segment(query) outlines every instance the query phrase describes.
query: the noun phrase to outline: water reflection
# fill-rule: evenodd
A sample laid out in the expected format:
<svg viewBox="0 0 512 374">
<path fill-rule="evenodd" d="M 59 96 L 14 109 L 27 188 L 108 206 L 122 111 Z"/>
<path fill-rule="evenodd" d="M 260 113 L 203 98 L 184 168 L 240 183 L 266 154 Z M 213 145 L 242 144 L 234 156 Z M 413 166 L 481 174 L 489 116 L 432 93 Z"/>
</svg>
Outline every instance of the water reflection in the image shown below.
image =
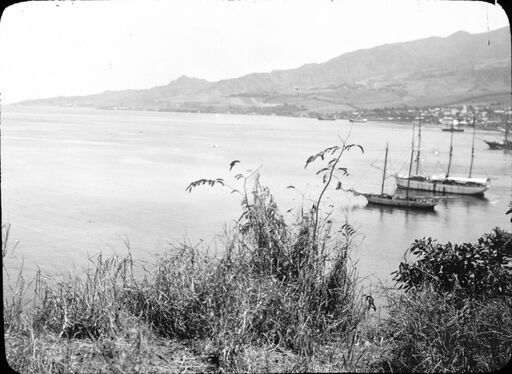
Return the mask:
<svg viewBox="0 0 512 374">
<path fill-rule="evenodd" d="M 379 212 L 381 217 L 386 214 L 390 215 L 398 213 L 396 211 L 402 212 L 406 216 L 404 217 L 413 216 L 426 215 L 435 216 L 438 214 L 435 210 L 427 209 L 413 209 L 402 207 L 394 207 L 382 205 L 368 204 L 362 208 L 364 209 Z"/>
<path fill-rule="evenodd" d="M 445 207 L 447 207 L 451 204 L 456 204 L 463 207 L 468 208 L 473 207 L 484 206 L 490 203 L 488 198 L 484 196 L 455 195 L 453 196 L 449 195 L 451 196 L 446 196 L 442 198 L 441 204 Z"/>
</svg>

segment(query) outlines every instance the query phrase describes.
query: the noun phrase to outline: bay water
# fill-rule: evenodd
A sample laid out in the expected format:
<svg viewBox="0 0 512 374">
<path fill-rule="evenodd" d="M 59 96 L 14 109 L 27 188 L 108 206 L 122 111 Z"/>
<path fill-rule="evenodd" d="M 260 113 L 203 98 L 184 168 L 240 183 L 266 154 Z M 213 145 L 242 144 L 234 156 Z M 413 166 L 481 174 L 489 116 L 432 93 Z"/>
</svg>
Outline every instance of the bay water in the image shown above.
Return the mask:
<svg viewBox="0 0 512 374">
<path fill-rule="evenodd" d="M 341 166 L 347 168 L 349 175 L 340 177 L 343 187 L 365 192 L 380 192 L 385 148 L 389 142 L 388 175 L 408 172 L 411 145 L 412 125 L 385 122 L 350 123 L 344 120 L 320 121 L 316 119 L 270 116 L 107 110 L 85 108 L 36 107 L 8 105 L 2 107 L 1 138 L 1 183 L 2 223 L 11 224 L 10 244 L 17 242 L 16 250 L 4 262 L 4 271 L 14 275 L 23 264 L 24 273 L 31 275 L 40 267 L 47 274 L 58 275 L 86 265 L 90 257 L 102 253 L 132 254 L 135 260 L 148 260 L 172 245 L 184 242 L 222 252 L 220 236 L 241 214 L 239 194 L 231 193 L 231 188 L 242 189 L 242 180 L 234 178 L 237 174 L 247 175 L 258 170 L 261 183 L 269 187 L 286 218 L 292 222 L 301 209 L 309 209 L 323 187 L 321 176 L 315 174 L 326 164 L 319 160 L 305 168 L 307 158 L 330 146 L 340 144 L 340 139 L 363 146 L 364 154 L 356 146 L 342 156 Z M 367 206 L 365 198 L 334 189 L 327 195 L 322 206 L 323 212 L 330 212 L 336 229 L 348 221 L 358 232 L 357 245 L 352 254 L 361 276 L 369 280 L 389 282 L 405 251 L 415 239 L 431 236 L 442 242 L 472 242 L 497 226 L 511 230 L 510 220 L 505 214 L 512 196 L 512 153 L 489 150 L 483 139 L 501 139 L 501 133 L 476 130 L 473 176 L 491 177 L 491 186 L 483 197 L 449 195 L 431 212 Z M 444 174 L 447 168 L 450 134 L 435 125 L 423 125 L 421 141 L 420 170 L 426 173 Z M 471 157 L 472 129 L 467 128 L 465 132 L 454 134 L 454 148 L 451 175 L 468 176 Z M 189 183 L 202 178 L 222 178 L 227 186 L 201 186 L 187 193 Z M 393 193 L 396 186 L 392 177 L 385 180 L 385 192 Z M 239 159 L 231 171 L 228 165 Z M 4 276 L 4 289 L 10 282 Z"/>
</svg>

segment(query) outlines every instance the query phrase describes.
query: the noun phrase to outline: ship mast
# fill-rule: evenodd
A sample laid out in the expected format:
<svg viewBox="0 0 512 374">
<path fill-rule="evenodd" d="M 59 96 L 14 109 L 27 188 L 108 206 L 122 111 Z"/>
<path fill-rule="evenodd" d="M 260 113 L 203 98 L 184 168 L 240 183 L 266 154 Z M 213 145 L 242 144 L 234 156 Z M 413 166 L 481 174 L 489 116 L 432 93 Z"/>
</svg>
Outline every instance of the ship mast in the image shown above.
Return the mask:
<svg viewBox="0 0 512 374">
<path fill-rule="evenodd" d="M 418 145 L 416 161 L 416 175 L 418 175 L 419 170 L 420 156 L 420 152 L 421 134 L 421 123 L 419 117 L 418 120 Z"/>
<path fill-rule="evenodd" d="M 411 153 L 409 167 L 408 181 L 407 186 L 406 195 L 406 199 L 408 199 L 409 193 L 410 184 L 412 167 L 414 151 L 414 144 L 415 126 L 415 122 L 413 119 L 413 126 L 411 148 Z"/>
<path fill-rule="evenodd" d="M 383 175 L 381 191 L 381 196 L 384 192 L 384 188 L 386 172 L 387 165 L 388 149 L 388 143 L 386 144 L 385 159 L 384 164 Z"/>
<path fill-rule="evenodd" d="M 472 144 L 471 161 L 470 166 L 469 173 L 468 177 L 471 178 L 473 164 L 474 156 L 474 149 L 475 135 L 476 127 L 475 123 L 476 117 L 473 113 L 473 131 Z"/>
<path fill-rule="evenodd" d="M 507 111 L 505 127 L 505 138 L 504 140 L 505 146 L 508 141 L 509 127 L 509 116 L 511 112 L 510 110 L 508 111 Z"/>
<path fill-rule="evenodd" d="M 448 167 L 446 174 L 446 178 L 450 177 L 449 176 L 451 165 L 453 150 L 453 138 L 454 126 L 452 121 L 451 131 L 450 144 L 449 160 Z"/>
</svg>

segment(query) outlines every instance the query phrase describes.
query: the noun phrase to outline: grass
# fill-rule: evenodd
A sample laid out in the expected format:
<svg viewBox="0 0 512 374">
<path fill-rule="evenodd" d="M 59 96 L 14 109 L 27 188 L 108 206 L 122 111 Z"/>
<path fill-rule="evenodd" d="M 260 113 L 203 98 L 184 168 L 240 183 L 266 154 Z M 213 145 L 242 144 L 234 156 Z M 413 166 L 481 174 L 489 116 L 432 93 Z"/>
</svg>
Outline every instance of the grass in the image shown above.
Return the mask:
<svg viewBox="0 0 512 374">
<path fill-rule="evenodd" d="M 26 373 L 46 372 L 53 373 L 96 371 L 100 372 L 231 371 L 350 371 L 357 361 L 358 326 L 369 311 L 369 306 L 358 290 L 356 272 L 350 261 L 350 245 L 354 232 L 349 225 L 343 225 L 338 235 L 332 234 L 332 225 L 324 225 L 315 240 L 314 212 L 298 217 L 295 223 L 285 223 L 268 189 L 257 184 L 242 204 L 244 216 L 232 231 L 225 236 L 225 252 L 219 257 L 210 256 L 205 250 L 183 244 L 159 255 L 154 264 L 141 271 L 131 257 L 97 257 L 84 272 L 70 274 L 64 279 L 48 281 L 40 272 L 29 285 L 18 284 L 19 293 L 4 301 L 6 347 L 8 363 L 16 370 Z M 23 305 L 22 300 L 28 289 L 34 295 L 29 305 Z"/>
<path fill-rule="evenodd" d="M 203 248 L 182 244 L 162 252 L 150 266 L 141 266 L 129 256 L 95 257 L 88 268 L 61 279 L 49 279 L 40 272 L 28 283 L 19 274 L 10 296 L 4 299 L 4 327 L 7 359 L 11 367 L 22 373 L 91 373 L 239 372 L 465 372 L 498 370 L 510 360 L 512 341 L 512 301 L 510 295 L 476 296 L 459 289 L 444 293 L 426 285 L 405 291 L 385 289 L 385 296 L 389 302 L 385 317 L 380 318 L 374 310 L 372 296 L 361 294 L 356 270 L 349 257 L 358 233 L 347 223 L 339 224 L 327 220 L 321 221 L 314 210 L 298 215 L 294 223 L 284 221 L 269 190 L 256 181 L 254 189 L 242 199 L 242 217 L 234 228 L 224 236 L 224 253 L 213 257 Z M 9 225 L 2 225 L 2 256 L 6 261 L 12 248 L 8 247 Z"/>
<path fill-rule="evenodd" d="M 512 297 L 508 296 L 496 297 L 483 300 L 474 298 L 459 290 L 456 298 L 452 293 L 444 295 L 427 286 L 414 292 L 398 293 L 389 296 L 389 307 L 390 315 L 379 327 L 378 335 L 386 341 L 386 345 L 381 349 L 379 358 L 372 363 L 373 371 L 390 372 L 492 372 L 504 368 L 512 357 Z"/>
</svg>

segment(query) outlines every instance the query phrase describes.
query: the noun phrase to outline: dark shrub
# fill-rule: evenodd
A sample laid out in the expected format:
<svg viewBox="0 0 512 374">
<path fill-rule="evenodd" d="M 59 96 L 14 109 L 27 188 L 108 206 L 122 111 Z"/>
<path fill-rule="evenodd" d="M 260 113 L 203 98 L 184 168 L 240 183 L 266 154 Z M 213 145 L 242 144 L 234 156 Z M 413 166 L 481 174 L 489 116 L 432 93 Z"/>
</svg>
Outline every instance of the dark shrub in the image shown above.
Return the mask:
<svg viewBox="0 0 512 374">
<path fill-rule="evenodd" d="M 394 278 L 397 282 L 401 283 L 400 287 L 409 290 L 428 284 L 432 285 L 437 290 L 443 292 L 452 292 L 456 286 L 473 296 L 485 296 L 512 295 L 512 235 L 496 227 L 492 233 L 483 235 L 475 244 L 468 243 L 458 244 L 447 243 L 443 245 L 430 238 L 418 240 L 408 249 L 408 253 L 416 257 L 416 261 L 412 263 L 405 261 L 400 264 Z"/>
</svg>

